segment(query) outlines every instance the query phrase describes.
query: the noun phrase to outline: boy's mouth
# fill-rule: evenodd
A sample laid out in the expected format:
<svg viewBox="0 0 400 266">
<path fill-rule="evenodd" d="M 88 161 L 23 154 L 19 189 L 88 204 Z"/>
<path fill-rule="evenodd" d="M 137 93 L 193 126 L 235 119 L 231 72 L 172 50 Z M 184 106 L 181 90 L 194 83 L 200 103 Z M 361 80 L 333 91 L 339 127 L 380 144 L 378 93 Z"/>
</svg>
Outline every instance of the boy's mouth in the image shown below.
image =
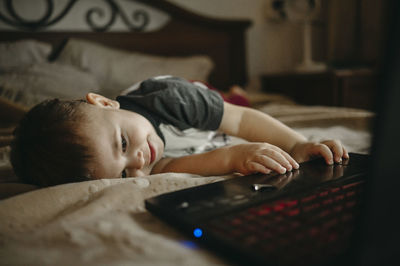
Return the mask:
<svg viewBox="0 0 400 266">
<path fill-rule="evenodd" d="M 148 140 L 148 144 L 150 151 L 150 162 L 149 164 L 153 163 L 156 157 L 156 153 L 154 148 Z"/>
</svg>

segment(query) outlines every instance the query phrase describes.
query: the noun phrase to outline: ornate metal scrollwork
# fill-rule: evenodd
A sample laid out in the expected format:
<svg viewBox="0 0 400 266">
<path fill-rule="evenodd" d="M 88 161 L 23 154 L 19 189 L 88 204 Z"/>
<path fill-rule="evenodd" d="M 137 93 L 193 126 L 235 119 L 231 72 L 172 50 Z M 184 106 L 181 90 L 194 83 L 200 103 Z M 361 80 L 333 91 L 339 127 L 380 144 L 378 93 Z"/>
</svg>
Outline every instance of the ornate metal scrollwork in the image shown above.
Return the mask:
<svg viewBox="0 0 400 266">
<path fill-rule="evenodd" d="M 129 30 L 134 31 L 143 31 L 149 23 L 149 14 L 143 10 L 135 10 L 132 14 L 132 19 L 130 19 L 114 0 L 104 0 L 107 4 L 109 10 L 105 11 L 103 7 L 91 7 L 86 13 L 85 20 L 90 28 L 94 31 L 101 31 L 99 32 L 107 31 L 114 24 L 118 14 Z M 43 16 L 36 20 L 27 20 L 18 15 L 14 7 L 13 0 L 2 0 L 6 12 L 8 12 L 8 17 L 0 13 L 0 19 L 8 25 L 9 25 L 22 30 L 37 31 L 47 28 L 57 23 L 65 17 L 78 0 L 69 0 L 68 2 L 58 15 L 51 19 L 54 14 L 54 4 L 55 0 L 46 0 L 46 9 Z M 96 16 L 103 18 L 108 11 L 111 15 L 104 25 L 99 25 L 94 22 Z"/>
<path fill-rule="evenodd" d="M 112 25 L 113 25 L 118 14 L 120 15 L 122 20 L 127 27 L 132 31 L 143 31 L 149 22 L 149 16 L 147 12 L 143 10 L 135 10 L 132 15 L 133 21 L 138 23 L 136 25 L 131 23 L 129 19 L 122 9 L 118 6 L 116 2 L 112 0 L 105 0 L 106 3 L 108 3 L 110 9 L 111 15 L 109 20 L 106 24 L 102 26 L 98 26 L 94 23 L 93 18 L 96 14 L 100 17 L 103 17 L 105 13 L 104 10 L 99 7 L 94 7 L 89 10 L 86 14 L 86 22 L 93 30 L 98 31 L 106 31 Z"/>
</svg>

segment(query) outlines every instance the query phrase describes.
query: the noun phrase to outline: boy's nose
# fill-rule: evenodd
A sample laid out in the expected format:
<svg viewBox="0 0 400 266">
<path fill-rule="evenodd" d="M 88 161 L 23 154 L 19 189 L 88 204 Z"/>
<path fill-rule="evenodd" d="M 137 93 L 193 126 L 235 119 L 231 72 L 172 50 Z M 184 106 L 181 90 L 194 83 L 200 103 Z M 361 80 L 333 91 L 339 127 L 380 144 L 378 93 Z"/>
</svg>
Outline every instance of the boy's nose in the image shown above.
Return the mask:
<svg viewBox="0 0 400 266">
<path fill-rule="evenodd" d="M 132 154 L 131 158 L 129 158 L 129 162 L 128 167 L 136 169 L 141 169 L 144 167 L 145 163 L 144 153 L 141 151 L 137 151 Z"/>
</svg>

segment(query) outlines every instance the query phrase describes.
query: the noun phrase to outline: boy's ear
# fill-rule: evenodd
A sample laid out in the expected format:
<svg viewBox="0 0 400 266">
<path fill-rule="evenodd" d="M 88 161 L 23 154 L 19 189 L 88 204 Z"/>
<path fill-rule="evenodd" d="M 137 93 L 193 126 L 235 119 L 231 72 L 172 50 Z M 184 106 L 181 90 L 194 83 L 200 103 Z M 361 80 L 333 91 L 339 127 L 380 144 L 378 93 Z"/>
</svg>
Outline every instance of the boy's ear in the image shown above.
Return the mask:
<svg viewBox="0 0 400 266">
<path fill-rule="evenodd" d="M 119 109 L 120 105 L 119 102 L 116 101 L 95 93 L 89 93 L 86 95 L 86 99 L 89 104 L 92 104 L 100 107 L 105 108 Z"/>
</svg>

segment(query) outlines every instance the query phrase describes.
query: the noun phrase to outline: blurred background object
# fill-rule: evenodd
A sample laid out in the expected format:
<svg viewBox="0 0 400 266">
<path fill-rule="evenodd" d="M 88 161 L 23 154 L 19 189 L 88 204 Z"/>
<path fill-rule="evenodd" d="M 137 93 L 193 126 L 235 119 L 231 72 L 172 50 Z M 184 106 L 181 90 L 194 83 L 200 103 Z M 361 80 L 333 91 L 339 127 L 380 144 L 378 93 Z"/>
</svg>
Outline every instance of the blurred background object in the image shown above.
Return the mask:
<svg viewBox="0 0 400 266">
<path fill-rule="evenodd" d="M 360 67 L 375 67 L 379 65 L 382 55 L 383 43 L 386 37 L 388 20 L 388 0 L 379 1 L 373 0 L 328 0 L 327 17 L 327 46 L 326 57 L 331 66 L 337 68 Z"/>
<path fill-rule="evenodd" d="M 323 65 L 318 65 L 313 62 L 314 58 L 313 53 L 317 53 L 318 60 L 326 61 L 328 65 L 333 68 L 351 68 L 370 67 L 374 68 L 378 66 L 381 57 L 382 49 L 382 44 L 386 37 L 388 5 L 388 0 L 377 1 L 373 0 L 271 0 L 267 12 L 267 17 L 270 22 L 288 22 L 304 24 L 303 31 L 303 60 L 298 70 L 320 70 L 324 69 Z M 320 34 L 314 38 L 313 34 L 318 30 L 323 30 L 324 40 L 321 39 Z"/>
<path fill-rule="evenodd" d="M 276 0 L 272 2 L 273 9 L 277 11 L 280 18 L 284 20 L 288 20 L 289 22 L 301 24 L 303 32 L 302 40 L 303 44 L 302 51 L 302 59 L 301 63 L 296 66 L 295 70 L 299 72 L 311 72 L 324 71 L 326 68 L 326 64 L 314 62 L 312 56 L 312 31 L 313 23 L 318 23 L 319 15 L 321 11 L 321 0 Z"/>
</svg>

